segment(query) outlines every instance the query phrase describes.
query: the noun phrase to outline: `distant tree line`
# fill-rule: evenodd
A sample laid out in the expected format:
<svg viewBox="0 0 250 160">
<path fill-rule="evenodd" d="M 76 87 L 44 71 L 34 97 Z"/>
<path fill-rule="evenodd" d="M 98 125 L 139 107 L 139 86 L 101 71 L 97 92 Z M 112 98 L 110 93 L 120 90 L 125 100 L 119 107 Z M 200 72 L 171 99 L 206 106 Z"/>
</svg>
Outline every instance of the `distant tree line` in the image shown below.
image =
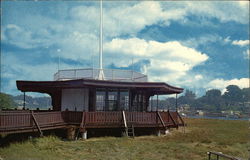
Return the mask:
<svg viewBox="0 0 250 160">
<path fill-rule="evenodd" d="M 193 91 L 189 90 L 185 90 L 185 94 L 177 99 L 178 103 L 178 107 L 183 106 L 189 106 L 191 110 L 203 110 L 212 112 L 216 112 L 224 110 L 234 110 L 246 112 L 250 112 L 250 88 L 245 88 L 241 89 L 235 85 L 230 85 L 226 87 L 226 92 L 222 94 L 220 90 L 216 89 L 212 89 L 207 91 L 202 97 L 197 97 Z M 12 109 L 23 105 L 23 95 L 14 96 L 3 93 L 0 93 L 0 109 Z M 26 95 L 26 107 L 31 109 L 42 108 L 46 109 L 51 107 L 51 101 L 50 97 L 32 97 Z M 175 109 L 176 102 L 175 98 L 171 97 L 164 100 L 158 100 L 158 109 Z M 157 103 L 156 99 L 150 101 L 151 106 L 152 110 L 155 110 Z"/>
<path fill-rule="evenodd" d="M 195 93 L 189 90 L 186 90 L 184 95 L 179 97 L 178 100 L 178 106 L 185 105 L 189 105 L 190 109 L 197 110 L 204 110 L 214 112 L 225 110 L 231 110 L 249 112 L 250 94 L 250 88 L 245 88 L 241 89 L 236 85 L 230 85 L 226 87 L 226 91 L 223 95 L 220 90 L 216 89 L 213 89 L 206 91 L 205 95 L 197 98 Z M 166 104 L 170 105 L 175 106 L 175 98 L 170 98 L 166 99 Z"/>
</svg>

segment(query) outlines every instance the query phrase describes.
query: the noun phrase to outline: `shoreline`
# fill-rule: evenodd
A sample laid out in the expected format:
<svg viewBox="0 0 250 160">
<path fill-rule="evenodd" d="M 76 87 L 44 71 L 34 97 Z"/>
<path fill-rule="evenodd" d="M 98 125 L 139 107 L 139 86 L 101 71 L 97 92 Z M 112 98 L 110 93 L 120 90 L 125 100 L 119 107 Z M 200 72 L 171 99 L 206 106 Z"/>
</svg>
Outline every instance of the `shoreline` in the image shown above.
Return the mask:
<svg viewBox="0 0 250 160">
<path fill-rule="evenodd" d="M 245 117 L 243 118 L 238 118 L 226 117 L 212 116 L 203 116 L 195 115 L 191 116 L 193 115 L 187 115 L 189 116 L 185 116 L 184 118 L 188 118 L 201 119 L 211 119 L 226 120 L 244 120 L 245 121 L 250 120 L 250 118 Z"/>
</svg>

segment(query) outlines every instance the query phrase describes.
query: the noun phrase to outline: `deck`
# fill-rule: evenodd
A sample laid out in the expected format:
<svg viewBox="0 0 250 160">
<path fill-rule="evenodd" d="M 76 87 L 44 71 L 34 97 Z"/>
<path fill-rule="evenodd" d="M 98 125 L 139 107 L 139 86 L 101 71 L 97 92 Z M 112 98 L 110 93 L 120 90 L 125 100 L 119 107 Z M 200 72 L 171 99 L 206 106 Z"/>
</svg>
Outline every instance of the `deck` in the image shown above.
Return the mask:
<svg viewBox="0 0 250 160">
<path fill-rule="evenodd" d="M 77 127 L 82 127 L 86 129 L 91 128 L 124 128 L 124 117 L 127 124 L 133 124 L 134 127 L 140 128 L 177 128 L 184 125 L 184 122 L 180 115 L 176 112 L 166 111 L 168 112 L 131 112 L 127 111 L 97 112 L 87 112 L 65 111 L 29 111 L 0 111 L 0 134 L 6 134 L 26 132 L 34 132 L 39 130 L 46 130 L 60 128 L 65 128 L 70 125 L 73 125 Z"/>
</svg>

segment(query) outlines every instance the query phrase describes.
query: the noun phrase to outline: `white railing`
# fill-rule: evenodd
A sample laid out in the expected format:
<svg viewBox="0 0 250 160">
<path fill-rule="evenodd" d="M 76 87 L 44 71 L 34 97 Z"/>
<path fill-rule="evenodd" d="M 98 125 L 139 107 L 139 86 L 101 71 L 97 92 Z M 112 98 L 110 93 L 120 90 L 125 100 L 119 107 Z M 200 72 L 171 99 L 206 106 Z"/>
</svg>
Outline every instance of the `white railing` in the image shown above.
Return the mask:
<svg viewBox="0 0 250 160">
<path fill-rule="evenodd" d="M 141 74 L 141 73 L 129 70 L 110 69 L 103 69 L 105 80 L 117 81 L 134 82 L 147 82 L 147 75 Z M 54 75 L 54 80 L 57 81 L 65 80 L 80 79 L 84 78 L 87 79 L 98 79 L 98 76 L 100 69 L 86 68 L 88 69 L 74 69 L 60 70 L 56 73 Z"/>
</svg>

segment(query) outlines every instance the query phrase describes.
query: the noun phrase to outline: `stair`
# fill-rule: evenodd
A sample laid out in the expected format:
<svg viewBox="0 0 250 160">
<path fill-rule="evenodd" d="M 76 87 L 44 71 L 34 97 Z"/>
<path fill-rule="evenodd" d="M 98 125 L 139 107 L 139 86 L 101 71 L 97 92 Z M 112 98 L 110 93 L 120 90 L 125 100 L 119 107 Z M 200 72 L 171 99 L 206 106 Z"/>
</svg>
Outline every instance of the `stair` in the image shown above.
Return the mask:
<svg viewBox="0 0 250 160">
<path fill-rule="evenodd" d="M 132 124 L 130 127 L 129 125 L 126 129 L 126 133 L 128 137 L 130 137 L 134 138 L 135 136 L 134 130 L 134 126 Z"/>
</svg>

